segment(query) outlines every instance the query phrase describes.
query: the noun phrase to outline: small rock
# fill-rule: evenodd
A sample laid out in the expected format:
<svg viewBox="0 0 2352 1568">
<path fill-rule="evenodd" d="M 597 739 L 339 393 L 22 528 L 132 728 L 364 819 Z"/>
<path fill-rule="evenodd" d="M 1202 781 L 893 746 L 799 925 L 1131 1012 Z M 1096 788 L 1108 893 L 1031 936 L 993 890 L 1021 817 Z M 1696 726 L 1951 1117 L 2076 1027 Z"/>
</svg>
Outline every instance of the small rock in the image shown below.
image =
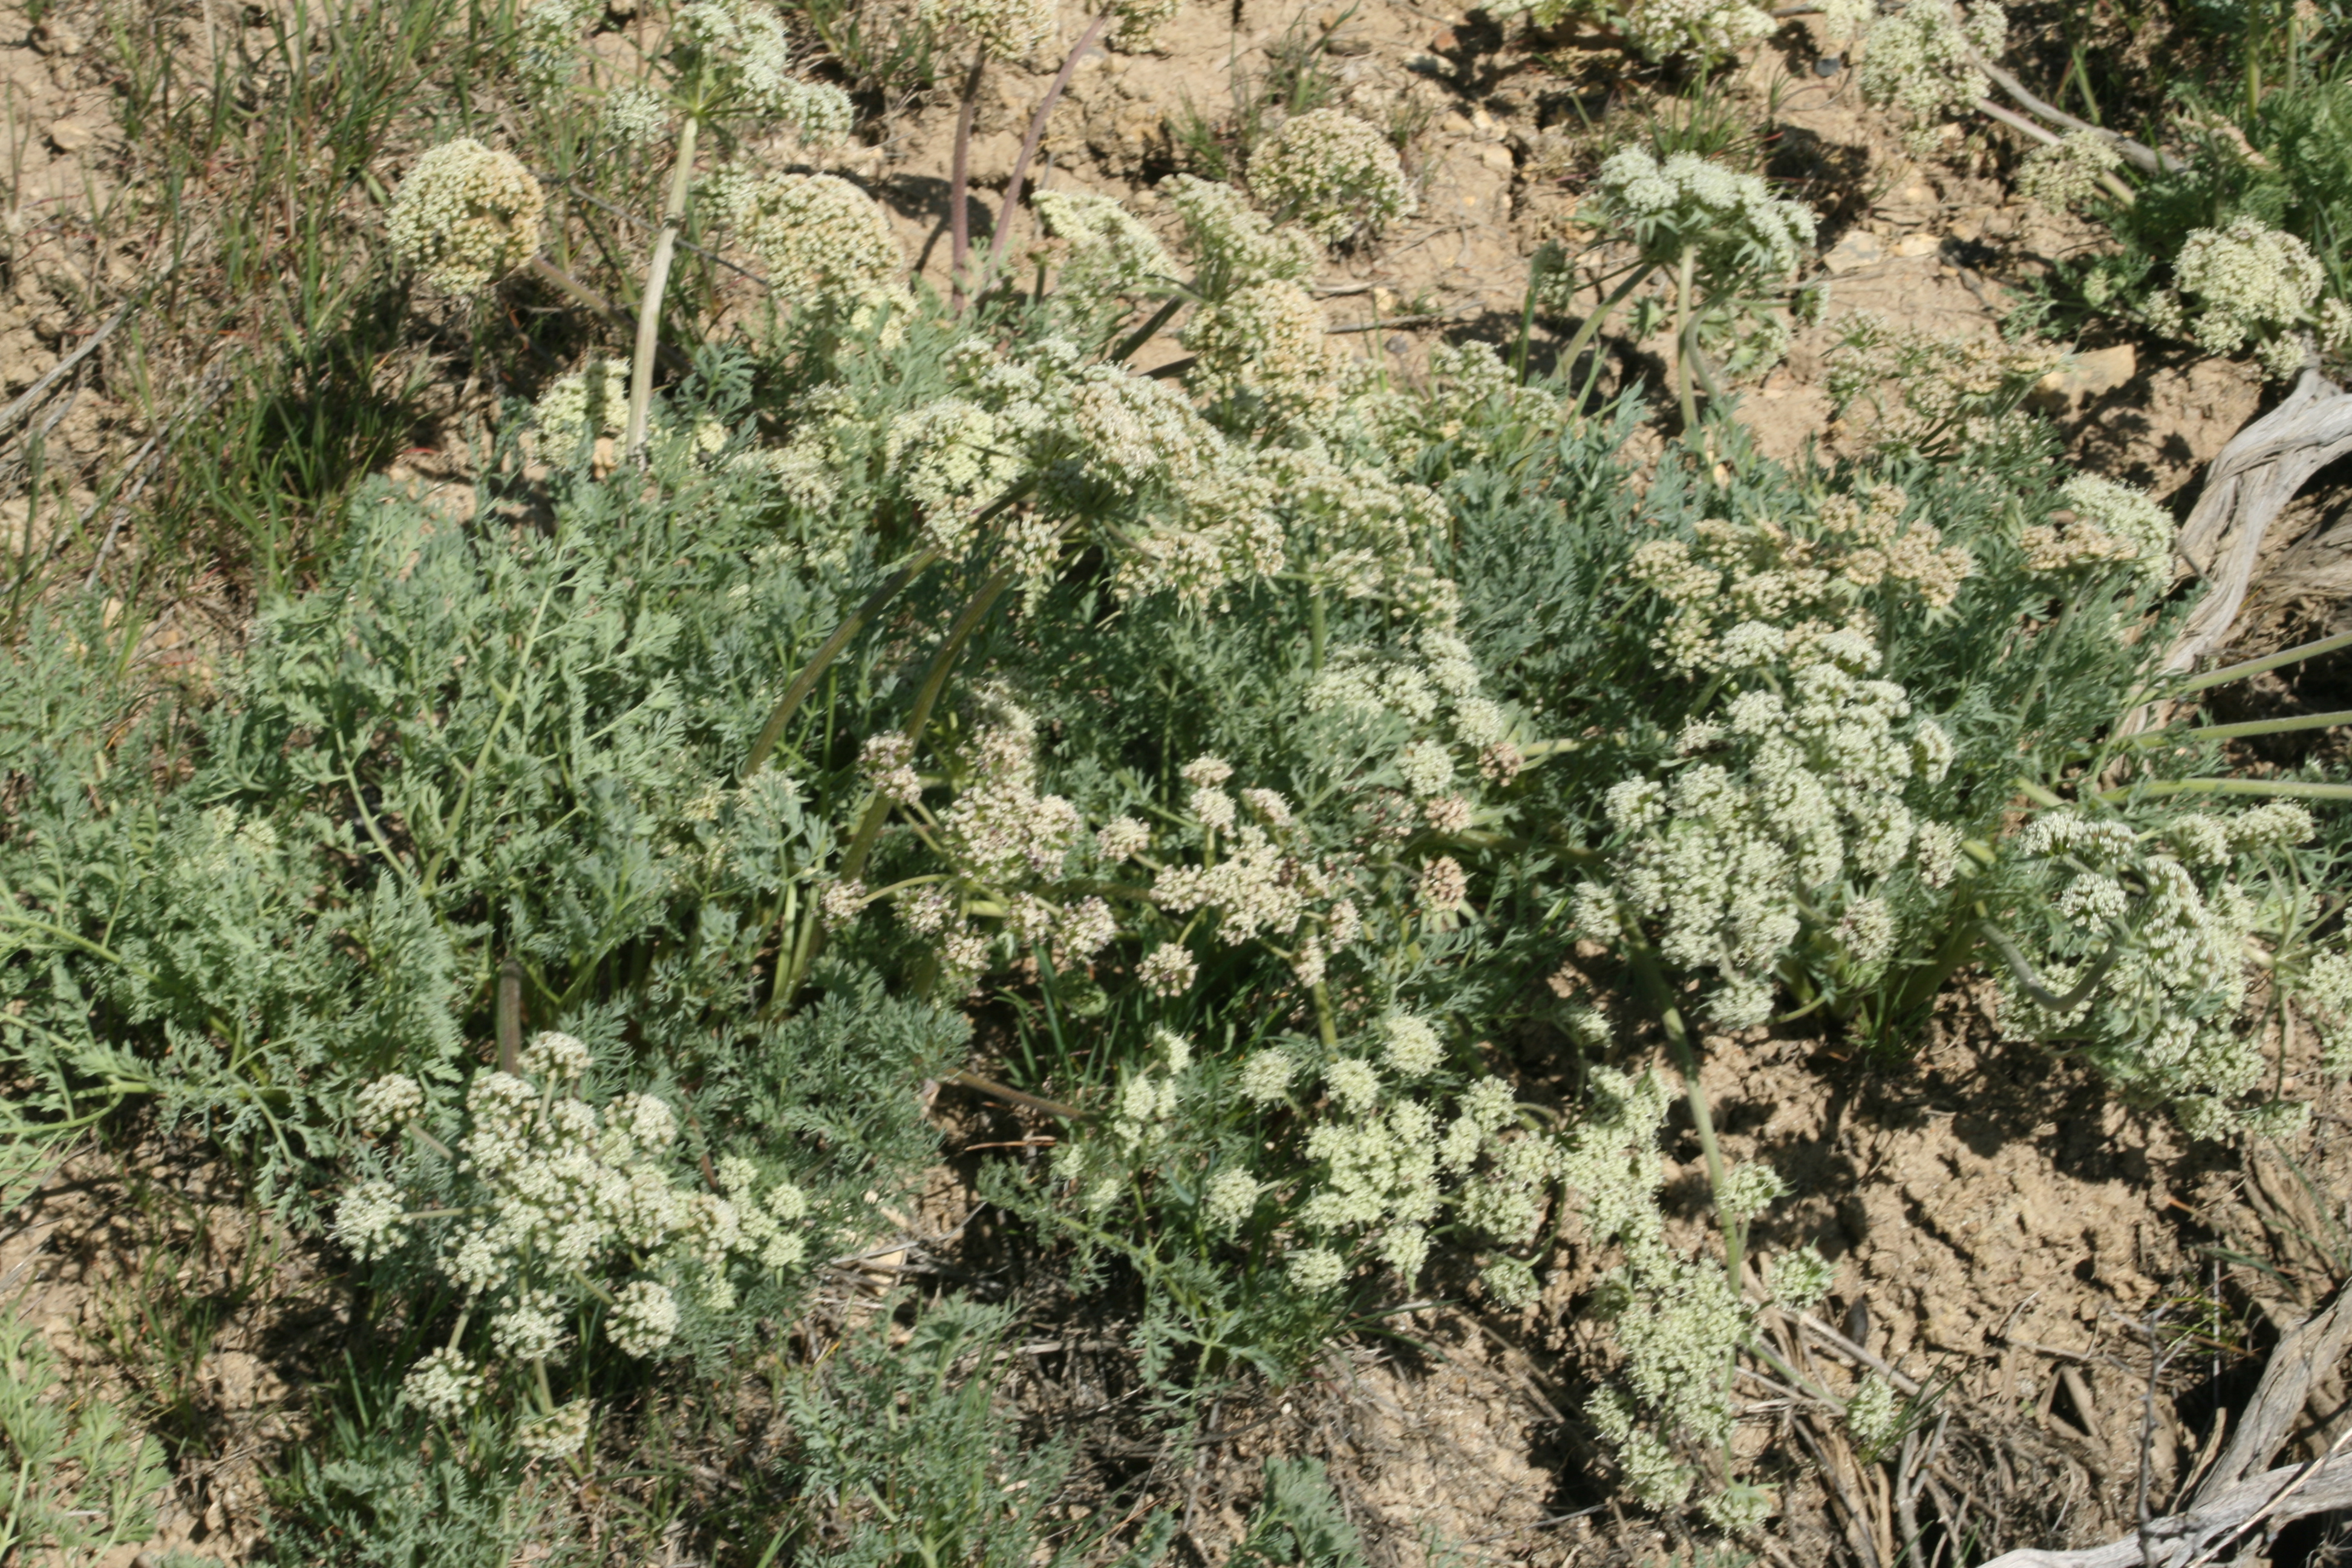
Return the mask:
<svg viewBox="0 0 2352 1568">
<path fill-rule="evenodd" d="M 2029 401 L 2047 413 L 2074 412 L 2087 399 L 2128 384 L 2137 375 L 2137 353 L 2131 343 L 2125 343 L 2077 355 L 2038 383 Z"/>
<path fill-rule="evenodd" d="M 1820 77 L 1826 78 L 1837 75 L 1843 68 L 1842 58 L 1835 56 L 1824 56 L 1816 59 L 1813 68 L 1814 73 Z"/>
<path fill-rule="evenodd" d="M 1489 143 L 1481 148 L 1478 154 L 1480 162 L 1488 168 L 1501 174 L 1509 174 L 1514 171 L 1515 163 L 1511 153 L 1507 148 L 1498 143 Z"/>
<path fill-rule="evenodd" d="M 96 142 L 96 133 L 92 129 L 79 121 L 68 119 L 52 122 L 47 129 L 47 140 L 58 152 L 70 154 L 85 150 Z"/>
<path fill-rule="evenodd" d="M 1922 233 L 1905 237 L 1893 247 L 1893 255 L 1898 258 L 1908 258 L 1935 254 L 1940 250 L 1943 242 L 1939 236 Z"/>
<path fill-rule="evenodd" d="M 55 57 L 72 58 L 82 52 L 85 43 L 78 33 L 52 20 L 45 20 L 32 32 L 32 42 L 42 53 Z"/>
<path fill-rule="evenodd" d="M 1849 273 L 1881 263 L 1887 258 L 1886 249 L 1879 237 L 1862 229 L 1848 232 L 1823 258 L 1823 268 L 1833 274 Z"/>
</svg>

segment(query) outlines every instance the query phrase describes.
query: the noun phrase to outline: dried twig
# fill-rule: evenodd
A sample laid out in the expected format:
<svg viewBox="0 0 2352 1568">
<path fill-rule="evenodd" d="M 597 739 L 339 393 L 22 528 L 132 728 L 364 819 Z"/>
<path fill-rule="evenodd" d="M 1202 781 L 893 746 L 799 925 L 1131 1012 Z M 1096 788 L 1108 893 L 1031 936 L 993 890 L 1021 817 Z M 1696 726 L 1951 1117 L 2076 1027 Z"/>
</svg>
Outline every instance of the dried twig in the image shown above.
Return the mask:
<svg viewBox="0 0 2352 1568">
<path fill-rule="evenodd" d="M 2278 1468 L 2225 1489 L 2191 1511 L 2151 1521 L 2129 1537 L 2099 1546 L 2068 1551 L 2021 1549 L 1993 1560 L 1985 1568 L 2199 1568 L 2252 1526 L 2266 1520 L 2278 1523 L 2352 1506 L 2352 1458 L 2341 1452 L 2352 1435 L 2349 1429 L 2326 1458 L 2312 1464 Z"/>
<path fill-rule="evenodd" d="M 2352 1340 L 2352 1286 L 2339 1289 L 2331 1303 L 2282 1337 L 2222 1455 L 2198 1490 L 2192 1507 L 2210 1506 L 2217 1496 L 2273 1458 L 2305 1403 L 2312 1384 L 2334 1367 Z"/>
<path fill-rule="evenodd" d="M 2166 658 L 2167 669 L 2185 672 L 2225 644 L 2245 598 L 2267 530 L 2314 473 L 2352 450 L 2352 396 L 2321 374 L 2315 363 L 2305 366 L 2294 390 L 2274 410 L 2243 427 L 2207 468 L 2202 492 L 2177 539 L 2175 552 L 2209 578 L 2209 588 Z"/>
<path fill-rule="evenodd" d="M 1826 1346 L 1850 1361 L 1879 1373 L 1906 1396 L 1916 1396 L 1922 1390 L 1922 1385 L 1837 1331 L 1807 1313 L 1800 1313 L 1795 1316 L 1801 1327 Z"/>
</svg>

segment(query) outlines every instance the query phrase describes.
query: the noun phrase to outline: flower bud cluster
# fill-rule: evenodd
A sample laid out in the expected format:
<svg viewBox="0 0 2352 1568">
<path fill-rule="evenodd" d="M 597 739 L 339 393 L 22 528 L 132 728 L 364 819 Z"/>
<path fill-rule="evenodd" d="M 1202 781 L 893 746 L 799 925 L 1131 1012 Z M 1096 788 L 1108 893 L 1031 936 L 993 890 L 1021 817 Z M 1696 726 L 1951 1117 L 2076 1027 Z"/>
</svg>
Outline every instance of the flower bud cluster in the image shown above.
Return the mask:
<svg viewBox="0 0 2352 1568">
<path fill-rule="evenodd" d="M 1054 9 L 1048 0 L 924 0 L 919 10 L 924 20 L 940 35 L 993 58 L 1013 61 L 1024 59 L 1051 36 L 1054 28 Z"/>
<path fill-rule="evenodd" d="M 2021 162 L 2016 184 L 2018 195 L 2045 207 L 2061 211 L 2087 203 L 2101 191 L 2103 178 L 2120 166 L 2122 160 L 2111 138 L 2095 131 L 2074 131 L 2057 142 L 2037 147 Z"/>
<path fill-rule="evenodd" d="M 2021 531 L 2020 540 L 2030 570 L 2053 573 L 2110 563 L 2128 563 L 2150 587 L 2162 587 L 2170 577 L 2175 527 L 2172 517 L 2140 490 L 2093 475 L 2076 475 L 2062 489 L 2062 498 L 2076 515 L 2072 522 L 2030 525 Z"/>
<path fill-rule="evenodd" d="M 1893 586 L 1933 609 L 1948 608 L 1975 564 L 1966 549 L 1943 544 L 1941 532 L 1924 517 L 1906 517 L 1909 500 L 1899 487 L 1878 484 L 1861 496 L 1835 495 L 1819 503 L 1812 515 L 1788 525 L 1764 519 L 1743 525 L 1712 519 L 1697 524 L 1691 541 L 1658 540 L 1636 547 L 1629 565 L 1632 577 L 1664 600 L 1671 612 L 1654 646 L 1681 672 L 1722 673 L 1826 660 L 1852 668 L 1876 668 L 1875 623 L 1853 604 L 1862 592 Z"/>
<path fill-rule="evenodd" d="M 1609 8 L 1627 40 L 1641 53 L 1654 61 L 1685 53 L 1707 60 L 1719 59 L 1771 33 L 1776 25 L 1769 11 L 1741 0 L 1619 0 Z M 1551 28 L 1586 6 L 1583 0 L 1507 0 L 1503 5 L 1490 8 L 1498 18 L 1525 14 L 1537 28 Z"/>
<path fill-rule="evenodd" d="M 2065 1040 L 2136 1100 L 2168 1104 L 2192 1136 L 2212 1136 L 2280 1114 L 2268 1105 L 2245 1101 L 2268 1072 L 2259 1024 L 2244 1017 L 2250 971 L 2247 944 L 2263 926 L 2263 911 L 2234 875 L 2242 858 L 2303 843 L 2315 830 L 2307 811 L 2276 801 L 2233 816 L 2191 813 L 2141 834 L 2119 820 L 2063 807 L 2037 816 L 2013 841 L 2024 869 L 2033 875 L 2050 919 L 2012 937 L 2000 971 L 2003 1026 L 2034 1037 Z M 2096 983 L 2077 998 L 2074 994 L 2095 973 Z M 2063 1012 L 2048 1005 L 2050 998 L 2070 1003 Z"/>
<path fill-rule="evenodd" d="M 569 458 L 593 437 L 620 435 L 627 419 L 629 366 L 625 360 L 603 358 L 591 362 L 583 371 L 561 376 L 548 385 L 534 406 L 533 423 L 550 445 L 550 458 Z"/>
<path fill-rule="evenodd" d="M 856 305 L 887 296 L 906 258 L 880 205 L 855 184 L 834 175 L 789 174 L 757 179 L 730 169 L 715 177 L 711 191 L 715 208 L 761 261 L 780 305 L 839 314 Z"/>
<path fill-rule="evenodd" d="M 490 1352 L 508 1363 L 554 1363 L 565 1354 L 575 1313 L 604 1302 L 603 1333 L 626 1355 L 653 1358 L 669 1350 L 686 1316 L 680 1291 L 690 1288 L 705 1312 L 727 1313 L 736 1303 L 729 1265 L 739 1257 L 771 1269 L 798 1262 L 805 1249 L 806 1199 L 787 1182 L 759 1196 L 757 1172 L 740 1159 L 719 1163 L 723 1197 L 671 1171 L 680 1126 L 670 1102 L 652 1093 L 625 1093 L 597 1108 L 571 1092 L 593 1068 L 591 1048 L 569 1034 L 539 1034 L 518 1053 L 518 1072 L 480 1071 L 467 1089 L 463 1131 L 446 1147 L 426 1130 L 434 1119 L 420 1085 L 398 1074 L 380 1079 L 359 1096 L 363 1121 L 377 1128 L 414 1128 L 415 1146 L 454 1155 L 453 1185 L 437 1190 L 428 1208 L 391 1180 L 364 1178 L 345 1191 L 331 1226 L 334 1239 L 365 1260 L 415 1247 L 466 1300 L 465 1318 L 485 1324 Z M 453 1341 L 420 1360 L 404 1384 L 412 1404 L 445 1420 L 462 1415 L 484 1393 L 490 1373 Z M 518 1438 L 531 1454 L 559 1458 L 583 1443 L 590 1411 L 582 1401 L 528 1421 Z"/>
<path fill-rule="evenodd" d="M 1415 205 L 1394 147 L 1372 126 L 1335 108 L 1310 110 L 1288 120 L 1272 142 L 1255 154 L 1248 173 L 1252 187 L 1271 207 L 1325 243 L 1334 244 L 1361 231 L 1376 232 L 1387 222 L 1410 214 Z"/>
<path fill-rule="evenodd" d="M 1925 524 L 1895 535 L 1902 492 L 1874 491 L 1868 509 L 1852 500 L 1824 510 L 1819 540 L 1798 539 L 1775 525 L 1701 524 L 1696 542 L 1656 542 L 1635 552 L 1634 575 L 1675 607 L 1660 645 L 1684 668 L 1719 675 L 1720 704 L 1688 724 L 1671 763 L 1621 781 L 1603 798 L 1613 841 L 1606 876 L 1579 889 L 1576 917 L 1590 936 L 1611 941 L 1633 920 L 1655 928 L 1659 954 L 1681 969 L 1715 969 L 1722 983 L 1707 1000 L 1708 1014 L 1726 1027 L 1749 1026 L 1770 1016 L 1776 970 L 1808 932 L 1836 946 L 1857 975 L 1875 971 L 1893 954 L 1893 916 L 1870 890 L 1944 847 L 1922 838 L 1909 791 L 1939 783 L 1955 755 L 1951 740 L 1933 721 L 1913 721 L 1903 687 L 1874 677 L 1881 656 L 1859 619 L 1839 627 L 1797 616 L 1827 604 L 1832 580 L 1893 578 L 1903 541 L 1925 533 L 1907 573 L 1923 599 L 1947 598 L 1968 559 L 1948 560 Z"/>
<path fill-rule="evenodd" d="M 1312 272 L 1319 258 L 1319 247 L 1313 237 L 1294 226 L 1279 226 L 1255 212 L 1234 186 L 1178 174 L 1161 184 L 1160 191 L 1180 219 L 1195 269 L 1194 291 L 1205 300 L 1222 300 L 1238 289 L 1266 281 L 1304 279 Z"/>
<path fill-rule="evenodd" d="M 695 55 L 697 65 L 731 103 L 758 119 L 792 126 L 804 142 L 824 146 L 840 141 L 851 128 L 854 110 L 845 93 L 833 86 L 803 80 L 796 72 L 782 13 L 764 0 L 700 0 L 679 10 L 673 37 L 678 48 Z"/>
<path fill-rule="evenodd" d="M 1085 192 L 1042 191 L 1031 199 L 1046 233 L 1069 244 L 1061 262 L 1055 292 L 1055 303 L 1081 317 L 1096 314 L 1108 303 L 1164 293 L 1177 279 L 1178 268 L 1162 242 L 1116 198 Z"/>
<path fill-rule="evenodd" d="M 1594 216 L 1626 230 L 1647 260 L 1659 265 L 1675 264 L 1686 251 L 1696 252 L 1696 265 L 1721 280 L 1746 274 L 1777 281 L 1791 274 L 1812 247 L 1816 232 L 1816 216 L 1803 204 L 1775 198 L 1761 176 L 1738 173 L 1692 153 L 1677 153 L 1660 162 L 1647 149 L 1628 146 L 1604 161 L 1596 175 L 1591 201 Z"/>
<path fill-rule="evenodd" d="M 1664 1085 L 1650 1073 L 1634 1079 L 1605 1067 L 1593 1071 L 1586 1120 L 1568 1139 L 1560 1157 L 1562 1180 L 1579 1200 L 1587 1245 L 1618 1247 L 1621 1261 L 1602 1277 L 1596 1299 L 1624 1356 L 1618 1381 L 1601 1387 L 1584 1412 L 1612 1447 L 1630 1489 L 1646 1506 L 1667 1509 L 1683 1503 L 1701 1472 L 1680 1457 L 1683 1444 L 1723 1449 L 1735 1425 L 1727 1367 L 1750 1331 L 1752 1310 L 1730 1287 L 1719 1259 L 1683 1256 L 1668 1240 L 1657 1198 L 1666 1175 L 1657 1144 L 1671 1100 Z M 1728 1173 L 1716 1201 L 1727 1217 L 1749 1218 L 1787 1188 L 1776 1173 L 1761 1167 L 1740 1167 Z M 1809 1248 L 1771 1261 L 1777 1300 L 1792 1310 L 1809 1303 L 1826 1289 L 1827 1266 Z M 1754 1500 L 1735 1479 L 1723 1493 L 1705 1500 L 1710 1517 L 1732 1521 L 1754 1512 Z"/>
<path fill-rule="evenodd" d="M 2299 372 L 2314 353 L 2313 325 L 2327 348 L 2338 353 L 2352 345 L 2352 312 L 2340 301 L 2320 300 L 2326 278 L 2318 259 L 2298 237 L 2242 216 L 2223 228 L 2192 230 L 2174 264 L 2174 289 L 2152 297 L 2145 306 L 2149 323 L 2168 335 L 2188 337 L 2210 353 L 2230 356 L 2251 343 L 2258 360 L 2273 377 L 2287 379 Z"/>
<path fill-rule="evenodd" d="M 536 179 L 513 153 L 488 148 L 470 138 L 461 138 L 436 146 L 418 159 L 400 185 L 388 215 L 387 230 L 394 249 L 435 287 L 453 294 L 479 293 L 527 261 L 538 250 L 545 203 Z"/>
<path fill-rule="evenodd" d="M 1909 120 L 1914 150 L 1933 146 L 1937 127 L 1949 116 L 1965 112 L 1990 89 L 1980 62 L 2000 58 L 2006 43 L 2007 16 L 2000 5 L 1982 0 L 1963 11 L 1950 0 L 1917 0 L 1899 12 L 1880 16 L 1861 36 L 1860 87 L 1869 101 L 1894 106 Z"/>
<path fill-rule="evenodd" d="M 1840 319 L 1841 340 L 1827 356 L 1826 387 L 1842 425 L 1851 423 L 1851 411 L 1857 401 L 1869 404 L 1875 417 L 1852 433 L 1887 456 L 1988 448 L 2031 440 L 2035 427 L 2015 406 L 2034 384 L 2064 363 L 2063 351 L 2032 342 L 2013 344 L 1991 335 L 1943 338 L 1917 327 L 1895 327 L 1870 312 L 1853 312 Z"/>
</svg>

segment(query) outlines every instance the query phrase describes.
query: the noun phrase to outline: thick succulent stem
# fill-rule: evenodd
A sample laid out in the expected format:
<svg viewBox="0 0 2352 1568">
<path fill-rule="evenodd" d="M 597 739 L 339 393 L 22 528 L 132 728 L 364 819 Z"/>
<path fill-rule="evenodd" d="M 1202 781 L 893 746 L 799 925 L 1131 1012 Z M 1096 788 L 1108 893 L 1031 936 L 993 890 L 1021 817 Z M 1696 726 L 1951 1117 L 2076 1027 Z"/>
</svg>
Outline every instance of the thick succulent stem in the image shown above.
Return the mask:
<svg viewBox="0 0 2352 1568">
<path fill-rule="evenodd" d="M 662 228 L 657 237 L 640 304 L 631 375 L 629 412 L 624 444 L 625 452 L 633 458 L 642 452 L 646 438 L 655 362 L 658 352 L 661 309 L 691 185 L 699 120 L 689 114 L 680 132 L 676 163 L 663 214 Z"/>
</svg>

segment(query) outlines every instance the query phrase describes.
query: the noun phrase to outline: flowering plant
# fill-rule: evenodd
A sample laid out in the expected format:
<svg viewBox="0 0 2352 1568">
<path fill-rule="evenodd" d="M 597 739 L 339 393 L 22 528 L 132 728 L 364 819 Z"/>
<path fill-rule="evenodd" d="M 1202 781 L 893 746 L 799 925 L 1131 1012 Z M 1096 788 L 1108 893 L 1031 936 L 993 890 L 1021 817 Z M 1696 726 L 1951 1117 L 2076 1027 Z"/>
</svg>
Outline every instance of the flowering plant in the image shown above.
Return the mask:
<svg viewBox="0 0 2352 1568">
<path fill-rule="evenodd" d="M 625 1094 L 598 1108 L 576 1096 L 593 1064 L 587 1046 L 568 1035 L 542 1032 L 522 1051 L 515 1071 L 479 1072 L 468 1086 L 458 1132 L 415 1079 L 397 1073 L 379 1078 L 358 1094 L 354 1109 L 363 1127 L 399 1140 L 387 1175 L 354 1184 L 337 1205 L 331 1234 L 362 1261 L 414 1255 L 458 1295 L 459 1309 L 445 1342 L 415 1364 L 403 1386 L 413 1405 L 444 1421 L 464 1416 L 502 1376 L 520 1377 L 537 1408 L 515 1428 L 517 1447 L 535 1458 L 570 1458 L 586 1443 L 593 1405 L 585 1395 L 557 1404 L 548 1371 L 569 1359 L 574 1339 L 594 1332 L 625 1356 L 650 1360 L 670 1352 L 685 1312 L 722 1319 L 737 1306 L 736 1270 L 791 1268 L 804 1258 L 807 1198 L 789 1180 L 766 1181 L 750 1162 L 730 1156 L 716 1168 L 716 1192 L 675 1170 L 679 1127 L 673 1106 L 655 1094 Z M 469 1329 L 490 1351 L 469 1351 Z"/>
</svg>

